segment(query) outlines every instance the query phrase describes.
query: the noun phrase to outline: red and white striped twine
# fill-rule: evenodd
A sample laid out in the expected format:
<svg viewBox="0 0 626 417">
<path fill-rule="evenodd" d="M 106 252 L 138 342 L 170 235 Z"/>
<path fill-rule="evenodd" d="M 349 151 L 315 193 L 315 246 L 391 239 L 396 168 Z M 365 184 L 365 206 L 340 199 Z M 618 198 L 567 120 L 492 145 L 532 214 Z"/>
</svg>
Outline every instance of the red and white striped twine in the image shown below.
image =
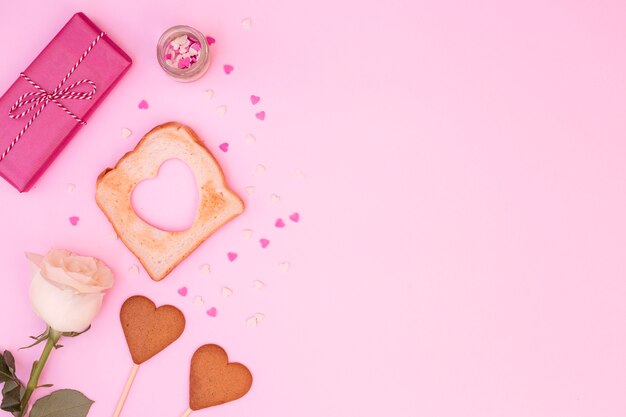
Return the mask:
<svg viewBox="0 0 626 417">
<path fill-rule="evenodd" d="M 58 100 L 71 99 L 88 100 L 92 99 L 96 92 L 97 87 L 93 81 L 86 79 L 79 80 L 62 89 L 63 86 L 93 48 L 106 33 L 101 32 L 84 52 L 68 73 L 63 78 L 54 91 L 48 92 L 24 73 L 20 73 L 20 77 L 32 85 L 35 90 L 24 94 L 18 98 L 9 111 L 8 116 L 13 119 L 20 119 L 36 109 L 36 111 L 27 123 L 16 136 L 0 156 L 1 162 L 17 143 L 41 113 L 46 106 L 51 102 L 55 104 L 71 117 L 82 125 L 87 124 Z M 74 91 L 74 89 L 83 84 L 88 84 L 92 87 L 90 91 Z M 17 113 L 21 108 L 31 105 L 27 109 Z"/>
</svg>

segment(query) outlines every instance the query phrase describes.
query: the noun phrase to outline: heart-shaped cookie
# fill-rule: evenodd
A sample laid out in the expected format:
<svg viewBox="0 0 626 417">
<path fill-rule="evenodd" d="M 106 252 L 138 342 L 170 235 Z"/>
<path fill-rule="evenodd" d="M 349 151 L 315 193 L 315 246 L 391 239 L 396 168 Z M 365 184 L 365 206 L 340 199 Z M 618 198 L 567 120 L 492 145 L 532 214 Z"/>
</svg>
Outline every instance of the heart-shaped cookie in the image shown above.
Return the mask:
<svg viewBox="0 0 626 417">
<path fill-rule="evenodd" d="M 181 311 L 172 305 L 165 305 L 158 308 L 151 300 L 143 296 L 133 296 L 126 300 L 122 306 L 120 314 L 120 319 L 126 340 L 134 363 L 138 365 L 146 361 L 164 349 L 180 337 L 185 327 L 185 318 Z"/>
<path fill-rule="evenodd" d="M 189 408 L 194 411 L 232 401 L 241 398 L 250 390 L 253 378 L 248 368 L 239 363 L 229 363 L 227 354 L 219 345 L 207 344 L 197 349 L 191 360 Z"/>
</svg>

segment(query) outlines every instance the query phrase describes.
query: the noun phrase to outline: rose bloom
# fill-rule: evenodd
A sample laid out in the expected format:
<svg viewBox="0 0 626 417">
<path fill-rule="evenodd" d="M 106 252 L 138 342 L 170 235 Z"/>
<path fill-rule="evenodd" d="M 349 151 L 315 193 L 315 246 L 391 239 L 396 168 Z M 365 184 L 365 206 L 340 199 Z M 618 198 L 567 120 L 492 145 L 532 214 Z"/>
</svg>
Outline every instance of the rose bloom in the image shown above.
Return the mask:
<svg viewBox="0 0 626 417">
<path fill-rule="evenodd" d="M 35 313 L 47 323 L 51 328 L 60 332 L 81 332 L 87 329 L 99 311 L 101 306 L 104 295 L 103 291 L 112 287 L 114 280 L 114 275 L 110 268 L 100 260 L 92 257 L 82 256 L 64 250 L 52 249 L 44 256 L 32 253 L 26 253 L 27 257 L 34 266 L 33 275 L 29 291 L 30 299 Z"/>
</svg>

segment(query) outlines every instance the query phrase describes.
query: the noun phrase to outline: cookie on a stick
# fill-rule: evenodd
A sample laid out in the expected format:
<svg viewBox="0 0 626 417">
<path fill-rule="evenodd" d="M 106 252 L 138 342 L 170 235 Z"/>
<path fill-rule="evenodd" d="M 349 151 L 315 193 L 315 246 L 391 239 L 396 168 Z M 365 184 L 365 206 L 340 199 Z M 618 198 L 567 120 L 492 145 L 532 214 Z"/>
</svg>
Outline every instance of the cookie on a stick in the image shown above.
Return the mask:
<svg viewBox="0 0 626 417">
<path fill-rule="evenodd" d="M 123 330 L 134 365 L 131 372 L 114 413 L 114 417 L 119 417 L 140 365 L 159 353 L 180 337 L 185 327 L 185 318 L 182 312 L 174 306 L 166 305 L 157 308 L 151 300 L 143 296 L 133 296 L 126 300 L 122 306 L 120 313 L 120 319 Z"/>
</svg>

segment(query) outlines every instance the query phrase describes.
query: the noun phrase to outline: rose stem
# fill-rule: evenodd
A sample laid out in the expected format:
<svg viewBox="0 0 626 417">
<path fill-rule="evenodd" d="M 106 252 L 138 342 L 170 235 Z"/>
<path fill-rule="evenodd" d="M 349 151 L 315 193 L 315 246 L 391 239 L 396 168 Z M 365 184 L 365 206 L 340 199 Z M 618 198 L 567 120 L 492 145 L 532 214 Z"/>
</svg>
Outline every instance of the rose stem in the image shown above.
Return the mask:
<svg viewBox="0 0 626 417">
<path fill-rule="evenodd" d="M 62 333 L 50 328 L 48 339 L 39 360 L 34 363 L 27 385 L 26 389 L 20 403 L 20 417 L 25 415 L 28 407 L 28 403 L 32 394 L 38 385 L 39 379 L 45 365 L 52 350 L 62 336 Z"/>
</svg>

